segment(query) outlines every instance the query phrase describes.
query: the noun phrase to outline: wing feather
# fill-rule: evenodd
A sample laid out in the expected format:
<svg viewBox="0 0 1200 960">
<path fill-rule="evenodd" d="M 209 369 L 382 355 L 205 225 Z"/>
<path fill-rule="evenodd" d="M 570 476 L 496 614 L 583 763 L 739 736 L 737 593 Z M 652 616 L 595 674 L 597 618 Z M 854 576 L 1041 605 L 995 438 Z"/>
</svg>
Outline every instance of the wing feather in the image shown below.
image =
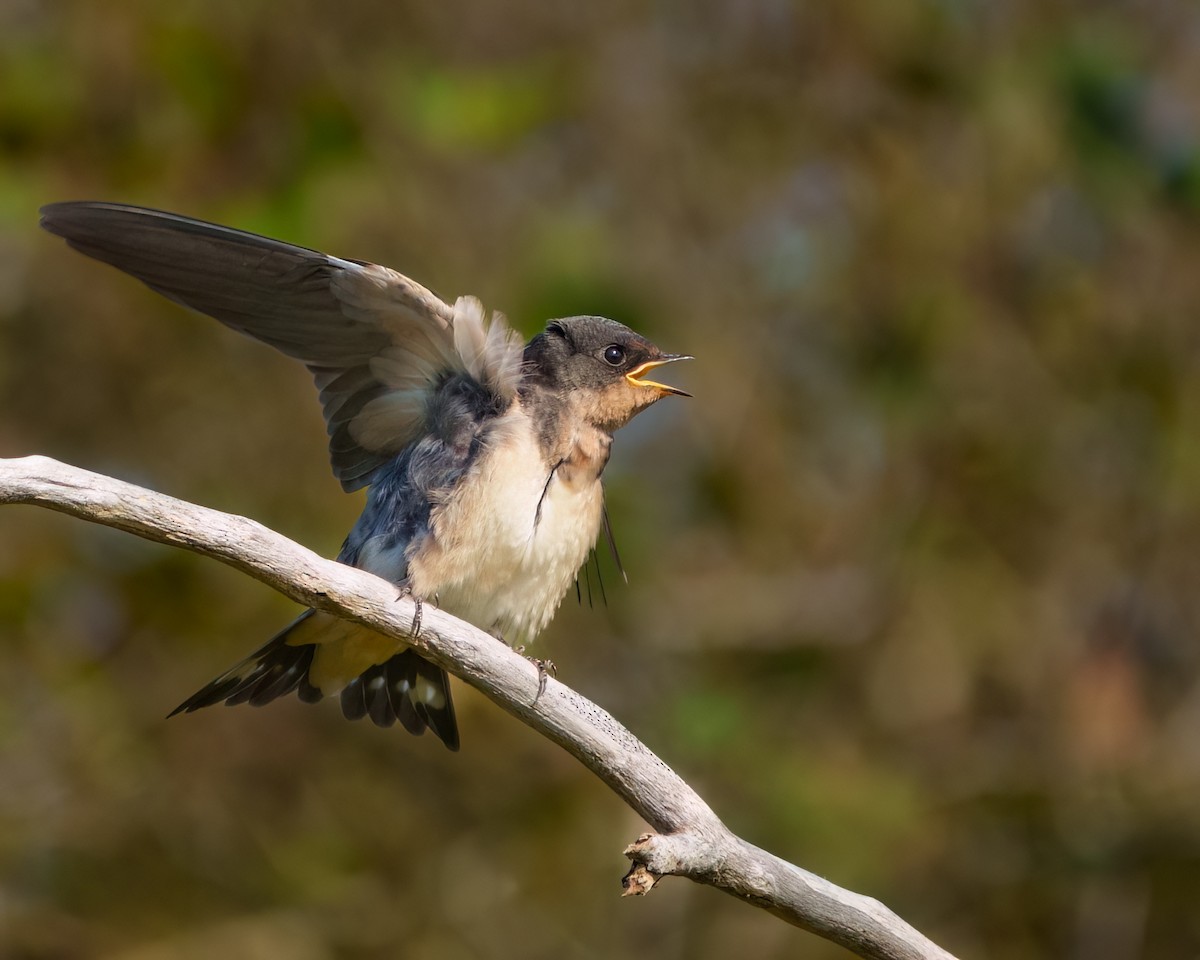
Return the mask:
<svg viewBox="0 0 1200 960">
<path fill-rule="evenodd" d="M 466 372 L 494 397 L 496 411 L 503 411 L 517 394 L 523 346 L 500 313 L 488 317 L 476 298 L 460 297 L 453 307 L 408 277 L 383 266 L 329 256 L 317 251 L 206 222 L 146 208 L 99 202 L 55 203 L 42 208 L 42 225 L 80 252 L 121 269 L 173 301 L 206 314 L 305 363 L 314 376 L 329 434 L 332 467 L 347 491 L 368 483 L 374 471 L 424 432 L 431 395 L 454 373 Z"/>
</svg>

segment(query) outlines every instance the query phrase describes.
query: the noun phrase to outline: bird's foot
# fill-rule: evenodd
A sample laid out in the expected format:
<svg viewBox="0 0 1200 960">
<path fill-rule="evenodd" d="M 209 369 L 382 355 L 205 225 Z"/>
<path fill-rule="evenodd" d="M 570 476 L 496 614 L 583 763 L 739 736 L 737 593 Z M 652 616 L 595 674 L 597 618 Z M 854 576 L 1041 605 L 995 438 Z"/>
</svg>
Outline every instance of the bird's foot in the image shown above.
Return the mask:
<svg viewBox="0 0 1200 960">
<path fill-rule="evenodd" d="M 523 644 L 510 647 L 514 652 L 522 656 L 537 668 L 538 674 L 538 687 L 533 703 L 536 704 L 544 693 L 547 685 L 548 677 L 552 675 L 556 676 L 557 672 L 556 664 L 551 660 L 525 655 L 526 646 Z M 489 633 L 501 642 L 509 645 L 501 633 L 494 629 Z"/>
<path fill-rule="evenodd" d="M 414 603 L 415 607 L 414 613 L 410 627 L 410 635 L 414 638 L 418 638 L 421 632 L 423 612 L 423 602 L 421 598 L 413 594 L 411 587 L 406 584 L 401 584 L 396 600 L 412 599 Z"/>
<path fill-rule="evenodd" d="M 514 652 L 522 655 L 538 669 L 538 688 L 533 702 L 536 704 L 544 693 L 547 685 L 548 677 L 552 675 L 556 676 L 557 670 L 556 664 L 551 660 L 524 655 L 525 646 L 514 647 Z"/>
</svg>

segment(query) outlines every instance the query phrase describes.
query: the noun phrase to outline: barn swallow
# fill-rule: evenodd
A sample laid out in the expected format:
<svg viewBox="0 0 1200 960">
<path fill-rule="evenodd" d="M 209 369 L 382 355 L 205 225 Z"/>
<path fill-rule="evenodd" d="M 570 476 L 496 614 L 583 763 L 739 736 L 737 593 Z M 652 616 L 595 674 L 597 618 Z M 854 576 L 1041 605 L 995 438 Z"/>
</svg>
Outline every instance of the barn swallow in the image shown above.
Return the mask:
<svg viewBox="0 0 1200 960">
<path fill-rule="evenodd" d="M 688 357 L 667 353 L 619 322 L 591 315 L 553 320 L 525 345 L 498 312 L 488 316 L 478 299 L 460 296 L 453 305 L 396 271 L 162 211 L 101 202 L 67 202 L 42 207 L 41 225 L 79 251 L 128 273 L 159 293 L 304 362 L 315 379 L 329 435 L 333 471 L 347 492 L 367 486 L 367 503 L 336 559 L 387 579 L 420 602 L 429 602 L 502 638 L 532 638 L 548 624 L 596 540 L 605 516 L 601 479 L 615 431 L 662 397 L 688 393 L 648 378 L 656 368 Z M 261 705 L 293 692 L 310 703 L 339 692 L 343 715 L 421 734 L 427 727 L 453 751 L 460 741 L 447 676 L 402 642 L 310 608 L 259 649 L 182 703 L 171 715 L 219 703 Z"/>
</svg>

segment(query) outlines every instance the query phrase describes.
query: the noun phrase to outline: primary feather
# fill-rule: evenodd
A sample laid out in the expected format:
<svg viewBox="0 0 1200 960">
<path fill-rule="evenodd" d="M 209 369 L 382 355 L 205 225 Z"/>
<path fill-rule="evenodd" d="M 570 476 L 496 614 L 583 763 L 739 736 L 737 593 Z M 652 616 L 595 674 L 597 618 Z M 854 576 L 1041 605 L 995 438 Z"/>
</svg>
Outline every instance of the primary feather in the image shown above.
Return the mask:
<svg viewBox="0 0 1200 960">
<path fill-rule="evenodd" d="M 333 471 L 348 492 L 369 483 L 373 473 L 420 434 L 429 397 L 447 371 L 462 371 L 476 379 L 502 409 L 516 394 L 523 344 L 498 314 L 489 321 L 475 298 L 462 298 L 452 307 L 416 282 L 389 268 L 340 258 L 268 238 L 156 210 L 106 203 L 54 203 L 42 208 L 42 225 L 79 251 L 125 271 L 168 298 L 210 316 L 305 363 L 315 378 L 327 426 Z"/>
</svg>

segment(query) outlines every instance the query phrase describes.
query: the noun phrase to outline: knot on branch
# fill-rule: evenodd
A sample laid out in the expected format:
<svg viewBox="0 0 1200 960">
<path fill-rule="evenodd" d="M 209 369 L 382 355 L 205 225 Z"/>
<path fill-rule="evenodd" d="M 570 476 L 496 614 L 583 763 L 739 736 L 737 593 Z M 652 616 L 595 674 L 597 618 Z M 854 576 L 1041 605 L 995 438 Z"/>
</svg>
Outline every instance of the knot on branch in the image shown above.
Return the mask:
<svg viewBox="0 0 1200 960">
<path fill-rule="evenodd" d="M 627 846 L 623 852 L 632 862 L 630 869 L 622 878 L 623 896 L 645 896 L 663 876 L 648 869 L 643 854 L 651 847 L 655 834 L 642 834 L 636 842 Z"/>
<path fill-rule="evenodd" d="M 680 875 L 706 883 L 715 875 L 724 849 L 719 837 L 705 835 L 698 831 L 682 830 L 668 834 L 646 833 L 624 849 L 624 853 L 632 862 L 632 866 L 622 880 L 624 891 L 623 896 L 639 896 L 647 894 L 664 875 Z"/>
</svg>

